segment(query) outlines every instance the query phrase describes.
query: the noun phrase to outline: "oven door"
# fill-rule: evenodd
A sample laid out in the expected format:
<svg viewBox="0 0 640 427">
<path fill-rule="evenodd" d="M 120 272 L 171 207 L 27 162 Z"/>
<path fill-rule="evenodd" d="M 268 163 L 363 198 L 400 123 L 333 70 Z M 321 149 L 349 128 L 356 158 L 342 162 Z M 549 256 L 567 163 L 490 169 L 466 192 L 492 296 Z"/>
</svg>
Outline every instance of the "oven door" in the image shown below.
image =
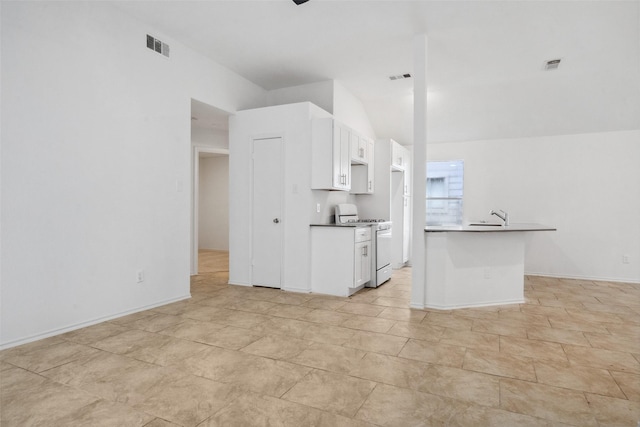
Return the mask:
<svg viewBox="0 0 640 427">
<path fill-rule="evenodd" d="M 391 228 L 383 230 L 377 230 L 376 249 L 376 271 L 390 264 L 391 262 L 391 246 L 392 232 Z"/>
</svg>

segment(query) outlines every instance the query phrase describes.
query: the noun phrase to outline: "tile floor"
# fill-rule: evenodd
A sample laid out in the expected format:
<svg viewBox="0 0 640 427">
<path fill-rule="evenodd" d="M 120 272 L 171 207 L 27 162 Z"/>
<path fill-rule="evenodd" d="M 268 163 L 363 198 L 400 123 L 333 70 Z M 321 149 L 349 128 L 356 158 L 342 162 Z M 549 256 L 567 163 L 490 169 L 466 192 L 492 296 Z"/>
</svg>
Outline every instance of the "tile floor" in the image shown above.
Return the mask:
<svg viewBox="0 0 640 427">
<path fill-rule="evenodd" d="M 1 426 L 8 426 L 364 426 L 636 426 L 640 418 L 640 285 L 531 277 L 526 278 L 526 304 L 450 311 L 409 310 L 410 269 L 395 271 L 391 281 L 377 289 L 367 289 L 349 298 L 287 293 L 274 289 L 227 286 L 226 253 L 203 252 L 200 275 L 192 278 L 193 298 L 0 352 Z"/>
</svg>

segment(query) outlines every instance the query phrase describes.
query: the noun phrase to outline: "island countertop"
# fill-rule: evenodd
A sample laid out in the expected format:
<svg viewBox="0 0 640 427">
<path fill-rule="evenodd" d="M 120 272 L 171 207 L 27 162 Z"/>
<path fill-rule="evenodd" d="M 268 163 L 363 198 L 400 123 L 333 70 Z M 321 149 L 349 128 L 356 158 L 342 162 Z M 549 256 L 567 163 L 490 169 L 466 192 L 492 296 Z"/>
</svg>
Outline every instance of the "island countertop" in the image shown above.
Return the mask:
<svg viewBox="0 0 640 427">
<path fill-rule="evenodd" d="M 369 227 L 373 226 L 378 224 L 376 223 L 346 223 L 342 224 L 330 223 L 312 223 L 311 222 L 310 227 L 331 227 L 350 228 Z"/>
<path fill-rule="evenodd" d="M 450 226 L 425 226 L 425 232 L 512 232 L 535 231 L 556 231 L 557 228 L 534 223 L 513 223 L 507 226 L 497 225 L 489 225 L 493 223 L 490 223 L 486 225 L 472 225 Z M 480 223 L 472 223 L 475 224 L 482 224 Z"/>
</svg>

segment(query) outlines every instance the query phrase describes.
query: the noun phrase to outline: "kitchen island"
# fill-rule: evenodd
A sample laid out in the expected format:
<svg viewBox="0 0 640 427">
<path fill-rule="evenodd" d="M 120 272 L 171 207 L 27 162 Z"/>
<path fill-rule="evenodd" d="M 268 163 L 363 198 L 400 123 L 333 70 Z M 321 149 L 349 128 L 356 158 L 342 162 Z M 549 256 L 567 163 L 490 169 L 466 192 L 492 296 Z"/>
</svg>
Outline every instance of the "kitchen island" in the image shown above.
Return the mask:
<svg viewBox="0 0 640 427">
<path fill-rule="evenodd" d="M 506 226 L 487 223 L 479 225 L 453 226 L 425 226 L 426 277 L 423 303 L 412 301 L 412 306 L 418 308 L 451 309 L 469 307 L 524 303 L 524 276 L 525 232 L 555 231 L 555 228 L 536 224 L 513 224 Z"/>
</svg>

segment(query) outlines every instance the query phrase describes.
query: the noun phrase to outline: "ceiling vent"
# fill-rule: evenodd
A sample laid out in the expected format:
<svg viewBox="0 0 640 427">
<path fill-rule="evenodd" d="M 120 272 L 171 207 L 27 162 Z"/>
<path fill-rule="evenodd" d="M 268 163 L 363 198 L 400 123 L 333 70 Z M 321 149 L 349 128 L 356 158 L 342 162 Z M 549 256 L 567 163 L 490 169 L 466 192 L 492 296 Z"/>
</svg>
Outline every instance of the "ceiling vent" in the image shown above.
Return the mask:
<svg viewBox="0 0 640 427">
<path fill-rule="evenodd" d="M 169 45 L 147 34 L 147 48 L 148 48 L 156 52 L 161 54 L 166 57 L 169 57 L 170 51 Z"/>
<path fill-rule="evenodd" d="M 545 70 L 549 71 L 558 69 L 561 61 L 561 59 L 552 59 L 554 60 L 549 60 L 545 62 L 544 69 Z"/>
<path fill-rule="evenodd" d="M 389 79 L 393 81 L 394 80 L 399 80 L 404 79 L 411 78 L 411 74 L 407 73 L 406 74 L 396 75 L 389 76 Z"/>
</svg>

